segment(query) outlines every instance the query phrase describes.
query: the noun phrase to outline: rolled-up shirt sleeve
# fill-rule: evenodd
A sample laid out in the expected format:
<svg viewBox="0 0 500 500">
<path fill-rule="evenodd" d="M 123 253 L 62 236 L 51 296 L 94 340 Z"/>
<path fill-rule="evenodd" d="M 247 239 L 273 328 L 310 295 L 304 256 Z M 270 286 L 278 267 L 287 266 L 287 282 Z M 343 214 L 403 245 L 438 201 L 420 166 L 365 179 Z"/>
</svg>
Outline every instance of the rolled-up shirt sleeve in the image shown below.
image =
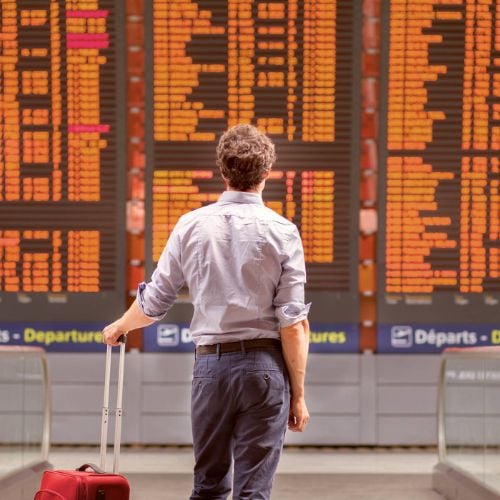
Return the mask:
<svg viewBox="0 0 500 500">
<path fill-rule="evenodd" d="M 172 306 L 177 296 L 177 294 L 184 284 L 184 278 L 181 265 L 181 249 L 177 225 L 172 232 L 161 255 L 156 268 L 151 277 L 151 281 L 147 283 L 143 282 L 139 284 L 137 292 L 137 303 L 142 312 L 149 318 L 157 320 L 162 319 Z"/>
<path fill-rule="evenodd" d="M 311 304 L 304 304 L 304 288 L 306 281 L 306 274 L 303 247 L 299 232 L 295 226 L 285 246 L 285 252 L 282 264 L 282 271 L 273 302 L 275 309 L 275 315 L 279 322 L 281 328 L 292 325 L 307 318 Z"/>
</svg>

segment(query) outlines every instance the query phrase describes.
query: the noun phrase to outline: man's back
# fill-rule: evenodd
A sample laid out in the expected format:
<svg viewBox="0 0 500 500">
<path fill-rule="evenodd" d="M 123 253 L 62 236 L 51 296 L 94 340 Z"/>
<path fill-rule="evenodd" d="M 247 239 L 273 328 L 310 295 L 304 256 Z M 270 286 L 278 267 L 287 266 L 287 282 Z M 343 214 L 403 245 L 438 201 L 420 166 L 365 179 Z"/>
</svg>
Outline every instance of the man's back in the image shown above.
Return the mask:
<svg viewBox="0 0 500 500">
<path fill-rule="evenodd" d="M 294 225 L 265 206 L 260 195 L 233 191 L 225 191 L 218 202 L 189 213 L 181 218 L 175 228 L 158 266 L 159 271 L 152 281 L 161 279 L 161 268 L 168 268 L 171 274 L 178 264 L 179 269 L 175 274 L 183 274 L 177 278 L 188 285 L 194 306 L 194 313 L 191 325 L 191 332 L 197 345 L 210 344 L 255 338 L 279 338 L 279 324 L 275 309 L 294 302 L 303 304 L 303 286 L 305 275 L 300 237 Z M 293 286 L 295 283 L 299 284 L 297 297 Z M 284 268 L 294 269 L 292 273 L 283 272 Z M 286 299 L 282 296 L 286 292 Z"/>
</svg>

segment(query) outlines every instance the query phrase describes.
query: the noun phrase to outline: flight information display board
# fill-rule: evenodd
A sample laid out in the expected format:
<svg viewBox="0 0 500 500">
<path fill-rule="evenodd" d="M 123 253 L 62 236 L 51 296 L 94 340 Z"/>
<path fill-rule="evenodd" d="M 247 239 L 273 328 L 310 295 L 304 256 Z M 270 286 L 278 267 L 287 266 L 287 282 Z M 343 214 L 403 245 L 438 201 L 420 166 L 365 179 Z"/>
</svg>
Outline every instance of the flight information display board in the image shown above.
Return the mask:
<svg viewBox="0 0 500 500">
<path fill-rule="evenodd" d="M 307 296 L 313 303 L 310 320 L 326 324 L 353 325 L 358 321 L 357 284 L 359 104 L 360 86 L 360 2 L 349 0 L 292 0 L 284 1 L 230 0 L 223 1 L 155 0 L 146 5 L 147 106 L 146 147 L 148 171 L 147 241 L 148 275 L 152 270 L 179 215 L 217 200 L 224 187 L 215 165 L 215 150 L 220 133 L 236 123 L 252 123 L 267 133 L 276 145 L 278 160 L 267 183 L 264 198 L 267 205 L 296 224 L 302 234 L 308 275 Z M 190 322 L 190 308 L 178 304 L 168 316 L 169 321 Z M 340 333 L 342 327 L 325 330 Z"/>
<path fill-rule="evenodd" d="M 412 350 L 435 351 L 451 345 L 480 345 L 500 342 L 500 85 L 500 4 L 494 0 L 421 0 L 417 2 L 391 0 L 383 3 L 383 83 L 380 195 L 379 280 L 379 347 L 383 350 Z"/>
<path fill-rule="evenodd" d="M 98 325 L 112 319 L 124 308 L 124 171 L 125 167 L 124 104 L 123 5 L 118 0 L 0 0 L 0 307 L 4 344 L 8 336 L 11 342 L 47 345 L 44 340 L 48 334 L 53 343 L 85 343 L 99 331 Z M 25 322 L 33 326 L 32 343 L 23 334 Z M 78 325 L 87 325 L 80 332 Z"/>
</svg>

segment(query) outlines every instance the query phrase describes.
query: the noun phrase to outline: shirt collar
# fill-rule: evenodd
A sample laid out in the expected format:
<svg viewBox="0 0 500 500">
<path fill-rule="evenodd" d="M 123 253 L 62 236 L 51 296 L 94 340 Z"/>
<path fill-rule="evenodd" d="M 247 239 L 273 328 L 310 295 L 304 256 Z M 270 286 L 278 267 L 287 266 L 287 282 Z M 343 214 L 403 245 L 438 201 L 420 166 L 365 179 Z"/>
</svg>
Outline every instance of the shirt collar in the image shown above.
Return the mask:
<svg viewBox="0 0 500 500">
<path fill-rule="evenodd" d="M 218 201 L 224 203 L 233 203 L 252 204 L 256 204 L 263 205 L 263 201 L 261 195 L 254 193 L 238 191 L 224 191 L 220 197 Z"/>
</svg>

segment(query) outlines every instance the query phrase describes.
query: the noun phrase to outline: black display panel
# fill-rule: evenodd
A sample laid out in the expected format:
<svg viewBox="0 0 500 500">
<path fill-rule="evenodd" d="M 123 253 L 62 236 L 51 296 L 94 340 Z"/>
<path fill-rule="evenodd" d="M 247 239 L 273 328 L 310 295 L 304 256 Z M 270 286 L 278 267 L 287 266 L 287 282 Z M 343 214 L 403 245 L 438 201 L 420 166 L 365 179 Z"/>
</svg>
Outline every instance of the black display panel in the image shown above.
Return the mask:
<svg viewBox="0 0 500 500">
<path fill-rule="evenodd" d="M 452 334 L 454 324 L 498 324 L 500 305 L 500 21 L 500 5 L 493 0 L 425 1 L 413 2 L 392 0 L 383 3 L 382 95 L 380 157 L 380 222 L 378 291 L 378 319 L 381 324 L 408 324 L 449 325 Z M 457 339 L 447 344 L 474 344 Z"/>
<path fill-rule="evenodd" d="M 0 302 L 2 322 L 64 322 L 68 329 L 72 322 L 105 322 L 124 311 L 124 295 L 125 128 L 124 18 L 123 5 L 119 0 L 6 1 L 0 5 Z"/>
<path fill-rule="evenodd" d="M 357 242 L 358 238 L 358 179 L 360 64 L 360 2 L 313 0 L 277 2 L 249 1 L 180 1 L 154 0 L 146 5 L 147 105 L 146 144 L 148 176 L 147 229 L 147 275 L 151 273 L 174 225 L 182 214 L 217 200 L 224 187 L 215 165 L 215 148 L 221 133 L 236 123 L 252 123 L 267 133 L 275 143 L 278 157 L 264 194 L 266 204 L 298 225 L 303 241 L 308 275 L 307 296 L 313 303 L 310 320 L 321 322 L 358 324 Z M 177 304 L 168 315 L 168 321 L 189 322 L 192 308 Z"/>
</svg>

